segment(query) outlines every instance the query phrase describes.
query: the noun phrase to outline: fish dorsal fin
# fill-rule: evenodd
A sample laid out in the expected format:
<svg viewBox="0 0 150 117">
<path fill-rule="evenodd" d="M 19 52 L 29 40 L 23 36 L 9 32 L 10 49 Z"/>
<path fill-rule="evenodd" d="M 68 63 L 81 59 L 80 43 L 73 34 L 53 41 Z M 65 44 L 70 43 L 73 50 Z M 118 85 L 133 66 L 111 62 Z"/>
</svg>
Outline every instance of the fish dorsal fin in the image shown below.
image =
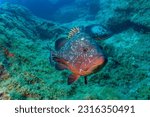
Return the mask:
<svg viewBox="0 0 150 117">
<path fill-rule="evenodd" d="M 67 39 L 63 37 L 62 37 L 58 39 L 57 39 L 55 43 L 55 50 L 57 51 L 61 49 L 65 44 L 67 41 Z"/>
<path fill-rule="evenodd" d="M 56 69 L 59 70 L 63 70 L 67 69 L 67 66 L 63 64 L 59 63 L 56 63 L 55 66 Z"/>
<path fill-rule="evenodd" d="M 68 39 L 72 38 L 74 35 L 80 32 L 80 28 L 79 27 L 75 27 L 71 29 L 68 35 Z"/>
</svg>

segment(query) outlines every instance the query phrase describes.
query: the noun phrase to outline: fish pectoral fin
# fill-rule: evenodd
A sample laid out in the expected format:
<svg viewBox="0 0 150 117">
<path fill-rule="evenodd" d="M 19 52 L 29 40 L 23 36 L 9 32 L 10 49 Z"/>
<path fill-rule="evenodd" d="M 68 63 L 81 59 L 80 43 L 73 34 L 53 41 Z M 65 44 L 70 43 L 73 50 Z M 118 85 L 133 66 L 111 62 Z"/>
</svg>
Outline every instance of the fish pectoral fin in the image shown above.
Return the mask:
<svg viewBox="0 0 150 117">
<path fill-rule="evenodd" d="M 67 41 L 67 39 L 63 37 L 62 37 L 58 39 L 57 40 L 55 43 L 55 50 L 59 51 L 65 44 Z"/>
<path fill-rule="evenodd" d="M 70 85 L 77 80 L 80 76 L 81 75 L 71 74 L 68 78 L 68 85 Z"/>
<path fill-rule="evenodd" d="M 61 64 L 57 63 L 55 65 L 55 69 L 58 70 L 63 70 L 67 69 L 67 66 L 63 64 L 59 63 Z"/>
<path fill-rule="evenodd" d="M 53 57 L 53 60 L 58 63 L 64 64 L 64 66 L 67 62 L 68 61 L 62 58 L 57 57 Z"/>
</svg>

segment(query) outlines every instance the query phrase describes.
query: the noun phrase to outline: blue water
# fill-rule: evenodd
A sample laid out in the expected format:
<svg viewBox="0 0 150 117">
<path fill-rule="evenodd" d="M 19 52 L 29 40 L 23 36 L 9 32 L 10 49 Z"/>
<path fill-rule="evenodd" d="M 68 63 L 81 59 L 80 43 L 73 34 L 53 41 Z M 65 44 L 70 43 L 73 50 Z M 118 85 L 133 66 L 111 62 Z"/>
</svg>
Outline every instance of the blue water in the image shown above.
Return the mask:
<svg viewBox="0 0 150 117">
<path fill-rule="evenodd" d="M 49 20 L 55 20 L 54 16 L 58 10 L 64 6 L 67 6 L 75 3 L 73 2 L 76 0 L 1 0 L 1 3 L 9 2 L 10 3 L 23 5 L 24 6 L 31 10 L 32 13 L 39 17 Z"/>
<path fill-rule="evenodd" d="M 41 0 L 1 0 L 1 3 L 9 2 L 9 3 L 22 5 L 28 8 L 33 14 L 37 16 L 45 19 L 54 21 L 59 22 L 61 23 L 74 21 L 76 19 L 83 17 L 88 13 L 92 15 L 87 18 L 87 19 L 91 20 L 95 19 L 95 16 L 100 9 L 101 6 L 95 2 L 97 0 L 83 0 L 79 1 L 75 0 Z M 68 7 L 70 9 L 67 11 Z"/>
</svg>

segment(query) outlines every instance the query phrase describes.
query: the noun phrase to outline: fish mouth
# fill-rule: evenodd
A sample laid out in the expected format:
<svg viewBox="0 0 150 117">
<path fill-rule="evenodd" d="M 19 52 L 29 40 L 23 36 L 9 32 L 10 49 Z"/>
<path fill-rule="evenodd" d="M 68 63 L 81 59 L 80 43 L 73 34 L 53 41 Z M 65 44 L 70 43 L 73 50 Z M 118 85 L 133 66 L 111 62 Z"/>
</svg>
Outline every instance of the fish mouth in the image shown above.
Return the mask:
<svg viewBox="0 0 150 117">
<path fill-rule="evenodd" d="M 104 56 L 99 56 L 101 57 L 97 57 L 97 58 L 93 60 L 93 63 L 92 68 L 94 73 L 103 68 L 107 62 L 108 61 L 106 57 Z"/>
<path fill-rule="evenodd" d="M 101 57 L 96 57 L 90 62 L 91 63 L 87 65 L 86 69 L 82 70 L 82 72 L 80 72 L 80 75 L 84 76 L 87 75 L 94 73 L 98 71 L 102 68 L 103 68 L 103 67 L 107 62 L 107 58 L 103 56 L 99 56 Z"/>
<path fill-rule="evenodd" d="M 99 59 L 99 64 L 101 65 L 106 64 L 108 60 L 105 56 L 101 56 Z"/>
</svg>

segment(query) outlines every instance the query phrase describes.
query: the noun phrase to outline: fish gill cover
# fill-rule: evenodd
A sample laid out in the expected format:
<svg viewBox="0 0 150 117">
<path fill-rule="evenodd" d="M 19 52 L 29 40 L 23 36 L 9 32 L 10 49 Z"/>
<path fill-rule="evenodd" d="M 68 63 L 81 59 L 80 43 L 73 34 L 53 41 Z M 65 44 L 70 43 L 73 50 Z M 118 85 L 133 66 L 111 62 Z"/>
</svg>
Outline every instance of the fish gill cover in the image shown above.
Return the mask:
<svg viewBox="0 0 150 117">
<path fill-rule="evenodd" d="M 150 41 L 150 12 L 148 12 L 150 8 L 150 0 L 139 0 L 136 2 L 132 0 L 54 0 L 0 0 L 1 5 L 0 8 L 0 99 L 25 99 L 23 100 L 40 99 L 42 100 L 47 99 L 90 99 L 150 99 Z M 108 61 L 104 68 L 88 76 L 88 84 L 84 86 L 84 78 L 82 77 L 76 82 L 70 85 L 67 85 L 67 77 L 72 72 L 68 70 L 60 71 L 56 70 L 55 67 L 51 66 L 49 60 L 50 54 L 50 50 L 54 50 L 55 43 L 59 38 L 67 39 L 69 31 L 74 27 L 81 27 L 86 34 L 95 41 L 106 54 Z"/>
</svg>

